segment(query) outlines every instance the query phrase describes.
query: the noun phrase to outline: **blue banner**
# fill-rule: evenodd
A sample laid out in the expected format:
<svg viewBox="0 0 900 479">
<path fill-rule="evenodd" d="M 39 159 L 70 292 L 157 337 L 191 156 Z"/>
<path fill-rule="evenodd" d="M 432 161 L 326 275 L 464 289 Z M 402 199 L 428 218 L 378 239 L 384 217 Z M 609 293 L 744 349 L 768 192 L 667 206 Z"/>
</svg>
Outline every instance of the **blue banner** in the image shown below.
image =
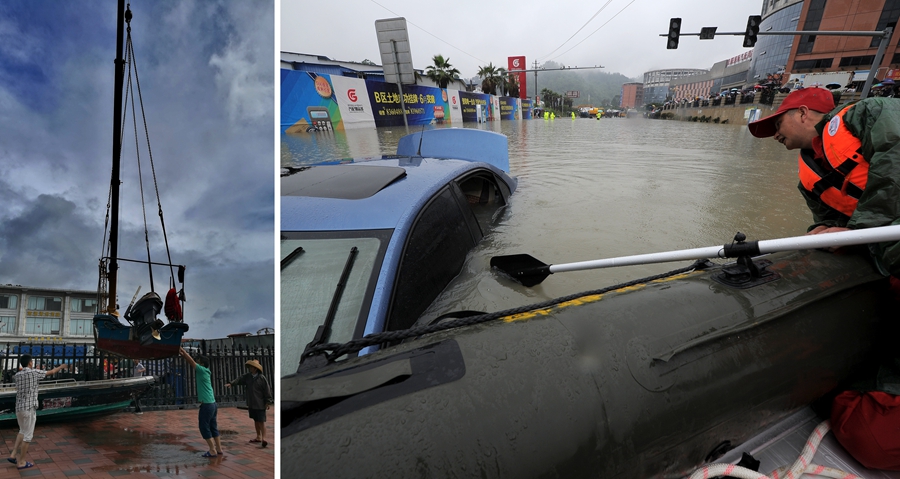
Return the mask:
<svg viewBox="0 0 900 479">
<path fill-rule="evenodd" d="M 518 99 L 514 97 L 503 97 L 499 97 L 500 111 L 500 120 L 515 120 L 518 108 Z"/>
<path fill-rule="evenodd" d="M 403 86 L 403 98 L 409 125 L 421 125 L 450 123 L 448 99 L 446 90 L 434 87 L 411 85 Z M 400 126 L 404 124 L 400 99 L 399 89 L 396 84 L 366 80 L 366 85 L 376 126 Z"/>
<path fill-rule="evenodd" d="M 462 105 L 462 117 L 464 122 L 478 122 L 478 108 L 480 104 L 482 111 L 482 115 L 487 115 L 486 120 L 491 120 L 491 102 L 490 95 L 479 93 L 459 91 Z"/>
</svg>

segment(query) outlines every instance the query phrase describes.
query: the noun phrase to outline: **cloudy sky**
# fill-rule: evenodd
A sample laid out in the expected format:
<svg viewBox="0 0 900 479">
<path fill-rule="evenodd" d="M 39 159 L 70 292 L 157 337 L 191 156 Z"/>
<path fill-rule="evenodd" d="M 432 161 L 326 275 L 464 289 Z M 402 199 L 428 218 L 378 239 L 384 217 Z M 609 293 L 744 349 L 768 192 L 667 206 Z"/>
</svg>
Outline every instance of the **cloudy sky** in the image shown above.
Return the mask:
<svg viewBox="0 0 900 479">
<path fill-rule="evenodd" d="M 220 1 L 159 0 L 133 2 L 132 36 L 153 156 L 173 263 L 187 265 L 185 318 L 193 338 L 212 338 L 274 326 L 274 9 L 272 0 Z M 99 0 L 71 2 L 17 0 L 0 2 L 0 224 L 0 283 L 39 287 L 95 290 L 111 168 L 116 2 Z M 146 259 L 136 168 L 134 135 L 130 116 L 123 147 L 121 257 Z M 123 309 L 140 284 L 142 294 L 150 290 L 146 267 L 121 262 L 118 300 Z M 165 262 L 152 178 L 146 175 L 144 185 L 153 261 Z M 168 288 L 168 269 L 154 270 L 155 289 L 163 295 Z M 140 158 L 146 168 L 149 160 L 145 146 Z"/>
<path fill-rule="evenodd" d="M 523 0 L 460 0 L 439 5 L 418 0 L 334 0 L 315 2 L 304 0 L 281 0 L 281 51 L 323 55 L 333 59 L 352 61 L 369 59 L 381 65 L 374 25 L 376 19 L 406 17 L 415 69 L 426 69 L 435 54 L 443 54 L 467 78 L 475 76 L 479 67 L 489 62 L 506 68 L 508 56 L 524 55 L 529 65 L 536 60 L 540 63 L 549 60 L 569 66 L 605 66 L 604 71 L 638 78 L 645 71 L 666 68 L 708 68 L 714 63 L 745 52 L 741 37 L 727 36 L 701 41 L 696 36 L 682 38 L 678 50 L 666 50 L 665 38 L 657 35 L 667 33 L 669 18 L 683 18 L 682 33 L 698 33 L 703 26 L 717 26 L 719 32 L 743 32 L 749 15 L 759 15 L 763 0 L 601 0 L 587 2 L 580 0 L 561 0 L 550 2 Z"/>
</svg>

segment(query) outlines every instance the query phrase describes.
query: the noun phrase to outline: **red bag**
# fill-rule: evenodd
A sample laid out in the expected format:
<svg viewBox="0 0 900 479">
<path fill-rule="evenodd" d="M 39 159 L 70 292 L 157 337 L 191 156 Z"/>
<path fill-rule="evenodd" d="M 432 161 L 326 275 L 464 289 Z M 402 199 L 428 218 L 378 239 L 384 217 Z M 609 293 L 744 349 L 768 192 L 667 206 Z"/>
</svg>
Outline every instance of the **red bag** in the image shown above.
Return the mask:
<svg viewBox="0 0 900 479">
<path fill-rule="evenodd" d="M 845 391 L 836 397 L 832 405 L 831 420 L 831 428 L 841 445 L 858 461 L 864 466 L 871 469 L 892 470 L 900 470 L 900 397 L 878 391 L 861 392 L 857 391 Z"/>
<path fill-rule="evenodd" d="M 181 322 L 183 319 L 179 298 L 175 288 L 171 288 L 167 294 L 164 308 L 165 314 L 169 321 Z"/>
</svg>

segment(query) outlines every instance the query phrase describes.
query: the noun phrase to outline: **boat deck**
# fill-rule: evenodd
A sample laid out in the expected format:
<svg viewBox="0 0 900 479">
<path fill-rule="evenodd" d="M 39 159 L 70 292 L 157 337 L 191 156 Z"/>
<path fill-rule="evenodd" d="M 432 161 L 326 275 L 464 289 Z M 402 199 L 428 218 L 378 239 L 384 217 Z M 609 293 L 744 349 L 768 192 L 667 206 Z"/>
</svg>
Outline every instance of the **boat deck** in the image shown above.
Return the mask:
<svg viewBox="0 0 900 479">
<path fill-rule="evenodd" d="M 747 452 L 760 462 L 759 472 L 766 474 L 781 466 L 793 464 L 799 457 L 810 435 L 822 420 L 811 408 L 807 407 L 776 424 L 757 436 L 734 449 L 715 462 L 720 463 L 737 463 L 741 458 L 741 452 Z M 842 447 L 833 434 L 829 432 L 821 442 L 812 461 L 815 464 L 838 469 L 865 479 L 900 479 L 900 471 L 882 471 L 865 468 L 858 462 Z"/>
<path fill-rule="evenodd" d="M 157 411 L 146 411 L 141 415 L 123 412 L 82 421 L 61 422 L 37 425 L 27 456 L 37 466 L 17 472 L 14 465 L 5 461 L 18 433 L 18 427 L 0 429 L 0 436 L 5 444 L 0 450 L 0 477 L 83 477 L 98 478 L 125 477 L 171 477 L 188 478 L 213 477 L 238 479 L 264 477 L 275 477 L 274 408 L 267 412 L 267 449 L 247 442 L 255 436 L 253 424 L 246 410 L 234 408 L 220 408 L 218 412 L 218 425 L 225 456 L 213 459 L 202 458 L 201 454 L 208 449 L 197 428 L 197 409 Z"/>
</svg>

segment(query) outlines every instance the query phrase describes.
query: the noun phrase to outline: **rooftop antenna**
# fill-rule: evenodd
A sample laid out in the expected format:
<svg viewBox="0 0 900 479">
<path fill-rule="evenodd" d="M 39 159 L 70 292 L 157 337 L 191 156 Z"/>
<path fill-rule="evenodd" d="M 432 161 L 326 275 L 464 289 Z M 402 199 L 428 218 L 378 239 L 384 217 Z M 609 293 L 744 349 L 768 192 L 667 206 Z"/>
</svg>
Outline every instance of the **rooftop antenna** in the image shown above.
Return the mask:
<svg viewBox="0 0 900 479">
<path fill-rule="evenodd" d="M 417 156 L 421 157 L 421 149 L 422 143 L 424 136 L 424 128 L 425 124 L 422 124 L 422 129 L 420 133 L 420 141 L 418 147 Z"/>
</svg>

